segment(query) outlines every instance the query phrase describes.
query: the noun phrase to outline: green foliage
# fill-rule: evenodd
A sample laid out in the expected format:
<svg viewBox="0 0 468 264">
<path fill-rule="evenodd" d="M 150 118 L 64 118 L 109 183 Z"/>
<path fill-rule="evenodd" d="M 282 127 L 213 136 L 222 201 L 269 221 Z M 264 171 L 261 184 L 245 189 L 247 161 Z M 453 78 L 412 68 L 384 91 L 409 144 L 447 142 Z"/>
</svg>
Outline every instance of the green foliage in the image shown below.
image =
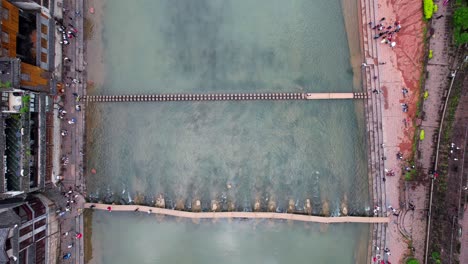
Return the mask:
<svg viewBox="0 0 468 264">
<path fill-rule="evenodd" d="M 23 96 L 22 97 L 22 102 L 25 104 L 29 104 L 30 100 L 30 95 L 25 95 Z"/>
<path fill-rule="evenodd" d="M 20 120 L 21 116 L 18 114 L 12 114 L 11 117 L 12 118 L 15 120 L 18 120 L 16 121 Z"/>
<path fill-rule="evenodd" d="M 7 81 L 4 83 L 0 81 L 0 88 L 5 88 L 7 89 L 11 87 L 11 82 L 9 81 Z"/>
<path fill-rule="evenodd" d="M 425 131 L 422 129 L 420 132 L 420 137 L 419 135 L 420 141 L 423 141 L 425 138 Z"/>
<path fill-rule="evenodd" d="M 438 252 L 432 252 L 431 256 L 433 260 L 436 264 L 441 264 L 440 253 Z"/>
<path fill-rule="evenodd" d="M 460 7 L 455 10 L 453 17 L 454 29 L 454 33 L 455 43 L 458 45 L 465 44 L 463 43 L 468 43 L 468 7 Z"/>
<path fill-rule="evenodd" d="M 429 94 L 427 90 L 424 92 L 423 99 L 426 100 L 428 98 Z"/>
<path fill-rule="evenodd" d="M 24 114 L 28 112 L 29 111 L 29 107 L 25 106 L 23 106 L 20 110 L 19 112 L 22 114 Z"/>
<path fill-rule="evenodd" d="M 420 263 L 417 259 L 411 258 L 412 259 L 408 259 L 406 262 L 406 264 L 420 264 Z"/>
<path fill-rule="evenodd" d="M 433 0 L 423 0 L 423 6 L 424 16 L 427 20 L 431 19 L 434 11 L 434 5 Z"/>
<path fill-rule="evenodd" d="M 20 113 L 23 114 L 28 113 L 26 112 L 30 112 L 29 111 L 30 95 L 26 95 L 22 96 L 23 107 L 20 109 Z"/>
<path fill-rule="evenodd" d="M 436 3 L 434 6 L 433 12 L 436 13 L 438 10 L 438 6 Z"/>
<path fill-rule="evenodd" d="M 433 57 L 433 50 L 429 50 L 428 59 L 432 59 Z"/>
<path fill-rule="evenodd" d="M 411 169 L 411 170 L 406 172 L 404 176 L 404 177 L 406 181 L 410 181 L 415 179 L 417 175 L 417 170 L 415 169 Z"/>
</svg>

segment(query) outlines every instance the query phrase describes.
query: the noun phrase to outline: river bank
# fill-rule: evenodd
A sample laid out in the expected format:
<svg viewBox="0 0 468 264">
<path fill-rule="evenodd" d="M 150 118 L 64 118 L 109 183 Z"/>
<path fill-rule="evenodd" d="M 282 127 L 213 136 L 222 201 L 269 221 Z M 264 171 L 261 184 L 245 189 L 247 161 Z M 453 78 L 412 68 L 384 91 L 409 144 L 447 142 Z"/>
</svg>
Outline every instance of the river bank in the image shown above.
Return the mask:
<svg viewBox="0 0 468 264">
<path fill-rule="evenodd" d="M 419 106 L 417 102 L 420 96 L 420 79 L 422 78 L 424 43 L 424 24 L 422 20 L 422 1 L 406 1 L 392 2 L 388 1 L 375 4 L 377 12 L 371 21 L 375 24 L 384 19 L 384 25 L 393 25 L 397 21 L 402 27 L 394 39 L 396 46 L 393 48 L 372 39 L 372 33 L 367 41 L 376 43 L 378 68 L 377 85 L 376 89 L 381 90 L 380 98 L 384 101 L 381 108 L 382 114 L 383 146 L 384 169 L 395 171 L 395 177 L 386 177 L 385 187 L 386 201 L 385 207 L 392 206 L 401 212 L 396 215 L 391 215 L 392 219 L 387 228 L 385 246 L 391 250 L 388 260 L 393 263 L 402 263 L 406 257 L 415 254 L 409 249 L 414 248 L 418 259 L 422 261 L 424 238 L 424 213 L 426 192 L 417 190 L 406 190 L 406 186 L 404 181 L 403 168 L 409 167 L 418 154 L 414 152 L 414 135 L 417 122 L 416 117 Z M 411 237 L 406 237 L 402 226 L 410 203 L 421 211 L 422 217 L 412 220 Z M 407 105 L 407 112 L 402 111 L 402 103 Z M 370 29 L 369 25 L 363 23 L 363 28 Z M 403 88 L 407 89 L 408 93 L 402 93 Z M 410 191 L 416 195 L 409 195 Z M 382 251 L 377 253 L 384 255 Z M 401 159 L 397 156 L 401 154 Z"/>
</svg>

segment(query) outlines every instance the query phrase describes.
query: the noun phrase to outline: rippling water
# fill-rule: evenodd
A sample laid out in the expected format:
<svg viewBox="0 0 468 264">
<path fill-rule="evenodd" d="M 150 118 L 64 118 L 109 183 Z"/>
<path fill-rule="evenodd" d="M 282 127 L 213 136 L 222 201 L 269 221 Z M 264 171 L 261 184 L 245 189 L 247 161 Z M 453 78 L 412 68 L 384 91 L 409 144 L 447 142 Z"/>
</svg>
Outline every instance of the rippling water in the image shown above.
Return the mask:
<svg viewBox="0 0 468 264">
<path fill-rule="evenodd" d="M 88 128 L 88 168 L 96 168 L 98 173 L 87 178 L 89 199 L 128 203 L 136 199 L 137 194 L 144 197 L 146 203 L 154 203 L 154 197 L 161 193 L 165 195 L 167 207 L 174 208 L 177 201 L 182 201 L 188 209 L 194 199 L 200 199 L 204 208 L 208 210 L 211 200 L 218 200 L 225 210 L 229 201 L 233 202 L 237 210 L 251 210 L 256 200 L 265 210 L 269 201 L 276 201 L 276 211 L 286 211 L 289 199 L 294 201 L 297 211 L 303 210 L 306 199 L 311 199 L 314 214 L 322 214 L 323 204 L 328 203 L 331 215 L 338 215 L 343 202 L 351 214 L 362 214 L 368 206 L 368 192 L 364 132 L 357 127 L 362 118 L 360 102 L 344 101 L 251 101 L 238 102 L 121 103 L 90 105 Z M 106 78 L 104 85 L 96 89 L 97 94 L 241 92 L 339 92 L 352 91 L 352 72 L 340 1 L 276 0 L 255 1 L 241 0 L 223 1 L 141 0 L 137 3 L 121 0 L 107 1 L 105 12 L 103 38 L 105 42 Z"/>
<path fill-rule="evenodd" d="M 154 264 L 179 263 L 223 263 L 227 264 L 244 263 L 302 263 L 339 264 L 365 263 L 366 255 L 357 255 L 357 252 L 366 251 L 365 242 L 370 226 L 362 224 L 345 224 L 323 225 L 298 222 L 294 223 L 264 220 L 260 221 L 247 220 L 221 221 L 214 223 L 210 221 L 203 221 L 197 224 L 184 220 L 175 220 L 171 218 L 156 218 L 145 213 L 109 213 L 101 211 L 94 213 L 92 221 L 93 231 L 92 235 L 93 257 L 89 264 L 98 264 L 143 263 Z"/>
</svg>

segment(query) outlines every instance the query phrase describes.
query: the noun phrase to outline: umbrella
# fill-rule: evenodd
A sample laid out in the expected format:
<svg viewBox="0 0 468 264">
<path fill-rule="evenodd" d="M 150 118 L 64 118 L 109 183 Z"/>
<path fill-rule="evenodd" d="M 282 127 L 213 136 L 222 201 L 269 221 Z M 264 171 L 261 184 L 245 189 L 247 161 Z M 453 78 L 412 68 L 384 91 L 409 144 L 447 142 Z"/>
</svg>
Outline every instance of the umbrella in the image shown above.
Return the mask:
<svg viewBox="0 0 468 264">
<path fill-rule="evenodd" d="M 71 253 L 68 253 L 64 255 L 63 258 L 64 259 L 70 259 L 71 255 Z"/>
</svg>

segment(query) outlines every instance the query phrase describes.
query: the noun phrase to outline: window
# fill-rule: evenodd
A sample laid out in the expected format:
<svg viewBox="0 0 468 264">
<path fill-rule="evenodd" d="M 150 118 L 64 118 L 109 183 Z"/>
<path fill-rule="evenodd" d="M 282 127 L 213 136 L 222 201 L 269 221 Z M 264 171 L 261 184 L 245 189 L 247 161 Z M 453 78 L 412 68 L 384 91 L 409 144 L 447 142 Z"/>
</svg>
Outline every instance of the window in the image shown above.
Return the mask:
<svg viewBox="0 0 468 264">
<path fill-rule="evenodd" d="M 46 219 L 43 219 L 34 223 L 34 228 L 37 229 L 45 225 L 46 223 Z"/>
<path fill-rule="evenodd" d="M 21 80 L 24 81 L 31 81 L 30 75 L 27 73 L 22 73 L 21 76 Z"/>
<path fill-rule="evenodd" d="M 16 207 L 13 209 L 16 213 L 21 219 L 21 223 L 24 223 L 32 219 L 32 212 L 29 208 L 28 206 L 23 204 L 23 205 Z"/>
<path fill-rule="evenodd" d="M 40 233 L 36 234 L 34 239 L 35 241 L 39 240 L 44 237 L 45 237 L 45 233 L 46 233 L 44 229 L 43 231 L 39 232 Z"/>
<path fill-rule="evenodd" d="M 32 224 L 30 225 L 29 225 L 20 229 L 20 236 L 23 236 L 29 233 L 33 230 L 33 228 Z"/>
<path fill-rule="evenodd" d="M 2 42 L 7 43 L 9 43 L 9 34 L 6 32 L 2 31 Z"/>
<path fill-rule="evenodd" d="M 9 10 L 5 8 L 2 8 L 2 19 L 5 20 L 9 20 Z"/>
<path fill-rule="evenodd" d="M 49 0 L 43 0 L 42 2 L 42 6 L 43 6 L 48 9 L 49 9 L 49 4 L 50 6 Z"/>
<path fill-rule="evenodd" d="M 22 250 L 26 248 L 27 247 L 32 244 L 33 240 L 33 237 L 31 237 L 21 242 L 20 243 L 20 250 Z"/>
<path fill-rule="evenodd" d="M 48 29 L 47 25 L 43 24 L 41 24 L 41 33 L 47 35 L 48 33 Z"/>
<path fill-rule="evenodd" d="M 41 62 L 47 63 L 47 53 L 45 53 L 41 52 Z"/>
<path fill-rule="evenodd" d="M 47 40 L 43 38 L 41 38 L 41 47 L 45 49 L 47 49 L 48 44 L 47 46 Z"/>
</svg>

